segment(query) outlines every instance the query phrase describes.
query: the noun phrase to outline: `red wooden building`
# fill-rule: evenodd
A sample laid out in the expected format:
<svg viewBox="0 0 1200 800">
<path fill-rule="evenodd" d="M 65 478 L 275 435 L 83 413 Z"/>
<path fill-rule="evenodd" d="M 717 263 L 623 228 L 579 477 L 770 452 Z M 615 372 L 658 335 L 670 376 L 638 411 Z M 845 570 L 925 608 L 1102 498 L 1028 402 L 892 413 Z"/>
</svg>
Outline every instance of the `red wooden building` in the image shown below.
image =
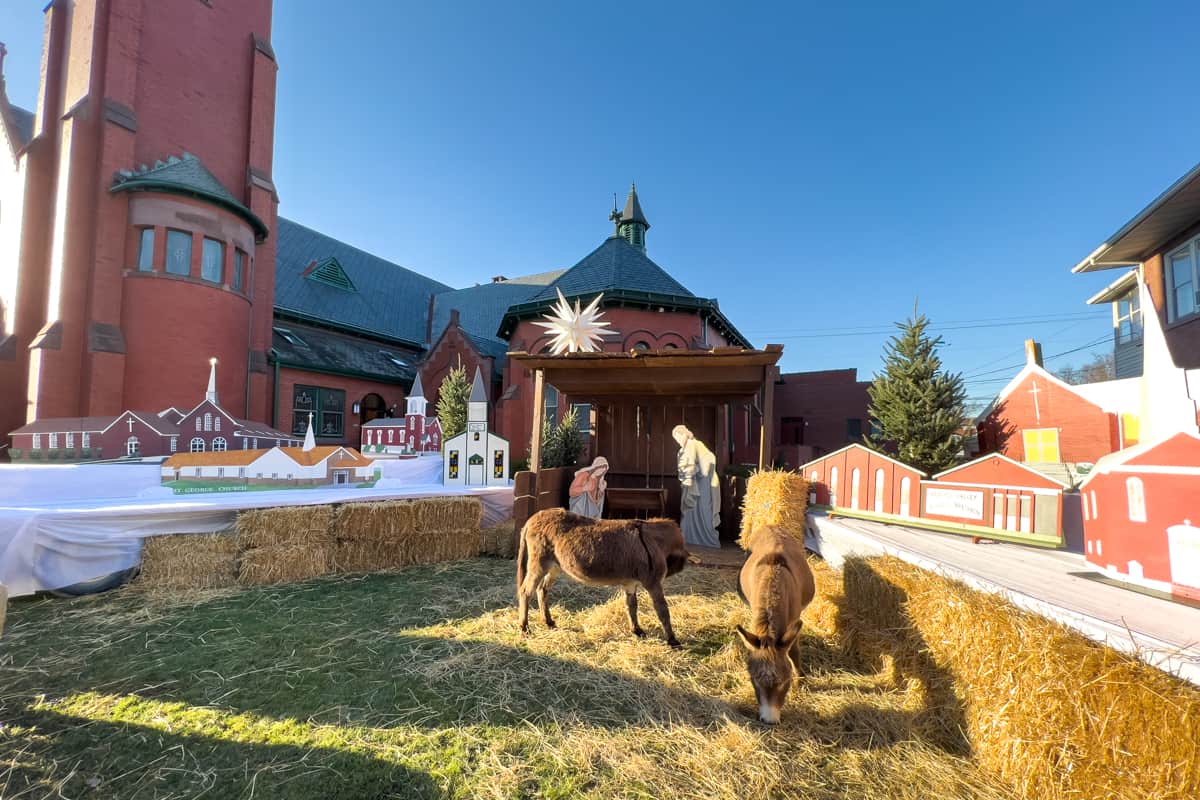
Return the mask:
<svg viewBox="0 0 1200 800">
<path fill-rule="evenodd" d="M 1012 534 L 1034 534 L 1061 539 L 1063 527 L 1063 493 L 1069 486 L 1033 468 L 999 454 L 990 454 L 938 474 L 921 485 L 921 516 L 927 519 L 986 527 Z"/>
<path fill-rule="evenodd" d="M 1166 440 L 1133 447 L 1102 459 L 1080 486 L 1084 515 L 1085 555 L 1087 560 L 1117 577 L 1200 600 L 1200 510 L 1200 435 L 1180 432 Z"/>
<path fill-rule="evenodd" d="M 920 487 L 922 480 L 928 477 L 925 473 L 859 444 L 853 444 L 803 465 L 799 470 L 810 482 L 810 503 L 903 516 L 918 516 L 920 512 Z"/>
<path fill-rule="evenodd" d="M 1135 415 L 1139 396 L 1136 381 L 1113 381 L 1102 384 L 1069 385 L 1043 368 L 1039 346 L 1030 339 L 1026 342 L 1027 364 L 1004 388 L 978 420 L 980 453 L 997 452 L 1013 460 L 1034 463 L 1091 463 L 1136 441 L 1137 429 Z"/>
</svg>

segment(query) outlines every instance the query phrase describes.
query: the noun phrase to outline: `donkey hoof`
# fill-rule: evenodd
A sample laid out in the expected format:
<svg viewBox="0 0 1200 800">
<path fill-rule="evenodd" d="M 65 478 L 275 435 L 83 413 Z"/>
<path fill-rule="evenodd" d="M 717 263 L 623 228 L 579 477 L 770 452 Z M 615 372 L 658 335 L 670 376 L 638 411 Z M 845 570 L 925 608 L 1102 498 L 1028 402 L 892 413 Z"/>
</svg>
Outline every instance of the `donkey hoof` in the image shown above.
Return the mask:
<svg viewBox="0 0 1200 800">
<path fill-rule="evenodd" d="M 548 628 L 552 629 L 556 628 L 556 623 L 552 620 L 546 620 L 546 624 Z"/>
<path fill-rule="evenodd" d="M 667 640 L 667 644 L 671 647 L 677 649 L 682 647 L 681 643 L 676 637 L 672 637 Z"/>
<path fill-rule="evenodd" d="M 640 628 L 635 628 L 632 632 L 638 639 L 644 638 L 647 636 L 646 632 Z"/>
</svg>

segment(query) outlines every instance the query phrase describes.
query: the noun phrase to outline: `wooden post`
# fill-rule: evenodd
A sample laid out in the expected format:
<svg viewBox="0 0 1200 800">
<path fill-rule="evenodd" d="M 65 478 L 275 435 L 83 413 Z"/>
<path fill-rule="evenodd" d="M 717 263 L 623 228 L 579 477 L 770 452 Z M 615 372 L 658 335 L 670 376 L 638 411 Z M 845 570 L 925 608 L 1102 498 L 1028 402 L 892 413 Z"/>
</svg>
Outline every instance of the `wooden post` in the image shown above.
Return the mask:
<svg viewBox="0 0 1200 800">
<path fill-rule="evenodd" d="M 764 367 L 763 388 L 762 419 L 760 438 L 760 451 L 758 469 L 763 470 L 771 468 L 773 461 L 773 424 L 774 402 L 774 367 Z"/>
<path fill-rule="evenodd" d="M 542 433 L 545 412 L 544 403 L 544 375 L 542 369 L 536 369 L 534 373 L 534 399 L 532 441 L 530 459 L 530 471 L 539 472 L 542 446 Z"/>
</svg>

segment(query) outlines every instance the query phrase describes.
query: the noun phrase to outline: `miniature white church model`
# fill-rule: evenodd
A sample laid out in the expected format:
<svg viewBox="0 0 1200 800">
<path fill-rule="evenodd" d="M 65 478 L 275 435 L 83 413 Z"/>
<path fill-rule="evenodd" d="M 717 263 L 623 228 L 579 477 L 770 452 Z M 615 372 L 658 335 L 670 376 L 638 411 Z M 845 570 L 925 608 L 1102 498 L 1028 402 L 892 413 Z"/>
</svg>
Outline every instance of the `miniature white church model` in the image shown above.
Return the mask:
<svg viewBox="0 0 1200 800">
<path fill-rule="evenodd" d="M 443 482 L 449 486 L 478 486 L 507 485 L 509 469 L 509 442 L 488 430 L 489 405 L 480 370 L 477 367 L 468 404 L 467 427 L 465 432 L 447 441 L 444 449 Z"/>
</svg>

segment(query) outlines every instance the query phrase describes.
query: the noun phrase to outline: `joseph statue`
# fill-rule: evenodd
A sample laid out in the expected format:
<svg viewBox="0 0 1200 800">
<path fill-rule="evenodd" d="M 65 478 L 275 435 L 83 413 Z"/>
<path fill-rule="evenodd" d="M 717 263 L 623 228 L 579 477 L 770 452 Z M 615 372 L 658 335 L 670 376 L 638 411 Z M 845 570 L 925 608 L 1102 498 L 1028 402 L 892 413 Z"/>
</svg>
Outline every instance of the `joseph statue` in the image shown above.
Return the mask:
<svg viewBox="0 0 1200 800">
<path fill-rule="evenodd" d="M 677 425 L 671 433 L 680 448 L 678 456 L 678 474 L 682 489 L 681 510 L 681 527 L 686 542 L 697 546 L 720 547 L 717 529 L 720 523 L 720 484 L 716 469 L 716 459 L 713 453 L 683 425 Z"/>
</svg>

